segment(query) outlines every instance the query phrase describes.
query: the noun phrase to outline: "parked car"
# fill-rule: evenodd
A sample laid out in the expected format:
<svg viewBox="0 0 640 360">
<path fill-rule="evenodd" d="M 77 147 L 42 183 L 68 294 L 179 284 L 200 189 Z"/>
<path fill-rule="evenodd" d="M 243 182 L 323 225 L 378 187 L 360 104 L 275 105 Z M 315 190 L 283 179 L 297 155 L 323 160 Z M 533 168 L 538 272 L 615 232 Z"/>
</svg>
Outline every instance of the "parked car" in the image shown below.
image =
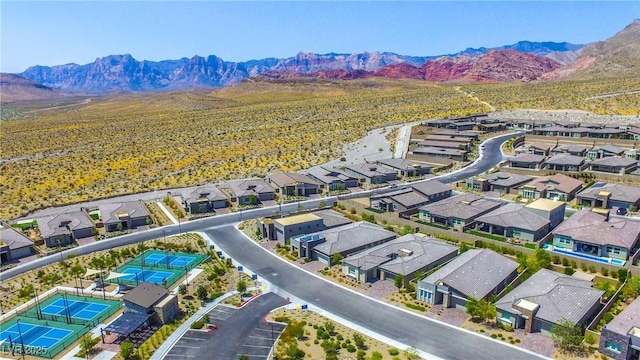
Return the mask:
<svg viewBox="0 0 640 360">
<path fill-rule="evenodd" d="M 627 213 L 627 209 L 625 208 L 618 208 L 616 212 L 617 215 L 626 215 Z"/>
</svg>

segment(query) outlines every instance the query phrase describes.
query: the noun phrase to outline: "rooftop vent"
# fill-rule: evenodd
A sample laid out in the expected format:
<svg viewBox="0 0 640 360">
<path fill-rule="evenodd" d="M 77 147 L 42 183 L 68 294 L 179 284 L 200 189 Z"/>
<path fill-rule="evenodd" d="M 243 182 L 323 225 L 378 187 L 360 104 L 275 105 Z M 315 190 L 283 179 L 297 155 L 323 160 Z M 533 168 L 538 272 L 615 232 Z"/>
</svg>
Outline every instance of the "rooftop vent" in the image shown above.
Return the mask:
<svg viewBox="0 0 640 360">
<path fill-rule="evenodd" d="M 399 257 L 405 257 L 413 255 L 413 251 L 412 250 L 404 249 L 399 249 L 397 252 Z"/>
</svg>

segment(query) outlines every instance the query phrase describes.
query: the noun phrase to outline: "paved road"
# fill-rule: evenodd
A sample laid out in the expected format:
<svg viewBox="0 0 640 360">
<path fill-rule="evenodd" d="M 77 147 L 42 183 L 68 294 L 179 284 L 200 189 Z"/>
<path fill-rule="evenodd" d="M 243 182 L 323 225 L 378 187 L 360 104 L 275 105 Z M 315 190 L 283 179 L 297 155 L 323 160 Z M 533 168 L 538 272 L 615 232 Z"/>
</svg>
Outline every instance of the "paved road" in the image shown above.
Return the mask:
<svg viewBox="0 0 640 360">
<path fill-rule="evenodd" d="M 272 338 L 271 332 L 267 331 L 260 336 L 249 338 L 248 334 L 255 332 L 255 328 L 261 324 L 263 319 L 271 310 L 287 304 L 285 299 L 274 293 L 268 293 L 254 299 L 241 309 L 230 309 L 228 317 L 219 321 L 210 318 L 211 322 L 219 325 L 218 329 L 212 333 L 190 330 L 178 341 L 164 359 L 175 360 L 187 358 L 204 359 L 237 359 L 240 354 L 253 355 L 258 359 L 266 359 L 275 339 L 279 335 L 281 326 Z"/>
<path fill-rule="evenodd" d="M 307 302 L 311 305 L 337 315 L 351 322 L 395 340 L 444 359 L 539 359 L 544 357 L 525 352 L 515 347 L 507 346 L 477 335 L 471 334 L 449 326 L 411 314 L 391 306 L 386 306 L 365 296 L 360 296 L 339 286 L 320 279 L 286 262 L 274 259 L 271 254 L 248 239 L 232 226 L 228 226 L 206 231 L 213 241 L 227 254 L 275 286 Z"/>
</svg>

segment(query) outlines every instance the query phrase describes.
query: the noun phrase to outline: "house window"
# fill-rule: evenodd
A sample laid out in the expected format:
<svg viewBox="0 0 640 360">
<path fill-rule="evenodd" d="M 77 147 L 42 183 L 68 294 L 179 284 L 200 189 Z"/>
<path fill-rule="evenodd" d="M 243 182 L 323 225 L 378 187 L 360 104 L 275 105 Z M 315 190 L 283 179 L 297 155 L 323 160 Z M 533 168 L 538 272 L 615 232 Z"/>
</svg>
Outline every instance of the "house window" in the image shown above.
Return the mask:
<svg viewBox="0 0 640 360">
<path fill-rule="evenodd" d="M 394 211 L 397 211 L 398 209 L 398 205 L 394 203 L 392 207 Z"/>
<path fill-rule="evenodd" d="M 354 277 L 356 276 L 356 271 L 355 267 L 351 267 L 351 265 L 348 270 L 348 275 Z"/>
<path fill-rule="evenodd" d="M 514 229 L 513 232 L 513 236 L 516 237 L 520 237 L 521 235 L 521 231 L 518 229 Z"/>
<path fill-rule="evenodd" d="M 621 349 L 622 350 L 620 345 L 610 341 L 605 341 L 605 348 L 612 351 L 617 353 L 621 353 Z"/>
</svg>

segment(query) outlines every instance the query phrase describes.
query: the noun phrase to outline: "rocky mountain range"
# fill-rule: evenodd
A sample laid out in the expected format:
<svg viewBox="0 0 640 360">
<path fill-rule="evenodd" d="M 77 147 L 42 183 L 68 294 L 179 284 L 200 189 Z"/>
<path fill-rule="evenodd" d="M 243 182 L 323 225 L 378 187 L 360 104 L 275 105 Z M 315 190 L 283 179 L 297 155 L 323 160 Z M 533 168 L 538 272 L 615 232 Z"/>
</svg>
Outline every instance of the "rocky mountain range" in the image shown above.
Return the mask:
<svg viewBox="0 0 640 360">
<path fill-rule="evenodd" d="M 225 86 L 237 83 L 247 78 L 259 76 L 274 79 L 308 77 L 348 80 L 376 76 L 394 78 L 407 78 L 431 81 L 476 81 L 489 82 L 532 81 L 557 78 L 582 71 L 594 64 L 616 64 L 625 69 L 633 65 L 634 61 L 619 61 L 614 59 L 628 56 L 637 57 L 640 39 L 640 21 L 637 20 L 611 39 L 585 46 L 567 43 L 521 41 L 515 44 L 492 49 L 482 48 L 475 49 L 469 48 L 457 53 L 443 56 L 408 56 L 385 52 L 367 52 L 355 54 L 330 54 L 299 53 L 293 57 L 281 59 L 271 58 L 241 62 L 228 62 L 214 55 L 161 61 L 138 61 L 130 55 L 113 55 L 97 59 L 92 63 L 83 65 L 71 64 L 50 67 L 44 66 L 34 66 L 17 75 L 45 86 L 70 92 L 96 93 L 153 91 Z"/>
</svg>

